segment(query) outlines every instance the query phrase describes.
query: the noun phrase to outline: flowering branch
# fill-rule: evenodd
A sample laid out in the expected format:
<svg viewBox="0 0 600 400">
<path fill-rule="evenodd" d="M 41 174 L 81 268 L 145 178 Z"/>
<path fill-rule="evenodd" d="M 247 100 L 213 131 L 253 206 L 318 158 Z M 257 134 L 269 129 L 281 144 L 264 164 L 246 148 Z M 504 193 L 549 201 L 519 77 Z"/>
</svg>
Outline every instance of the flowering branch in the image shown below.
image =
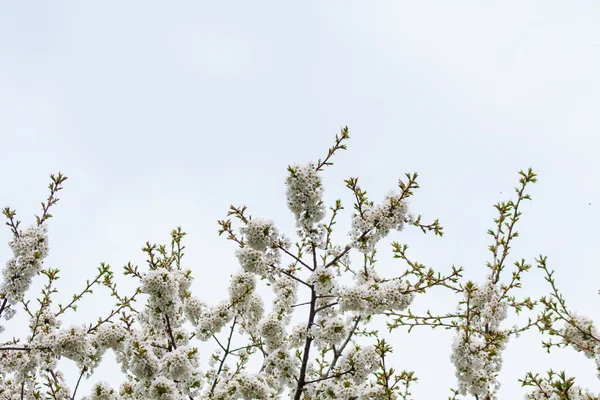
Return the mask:
<svg viewBox="0 0 600 400">
<path fill-rule="evenodd" d="M 94 383 L 89 399 L 196 399 L 204 400 L 281 399 L 285 392 L 294 400 L 380 400 L 409 399 L 409 386 L 418 380 L 410 370 L 397 373 L 388 361 L 393 347 L 370 325 L 377 315 L 385 317 L 389 331 L 407 325 L 409 334 L 415 326 L 443 327 L 455 334 L 451 359 L 456 369 L 459 390 L 453 390 L 454 396 L 469 394 L 476 399 L 492 399 L 497 390 L 502 351 L 509 338 L 535 326 L 592 357 L 600 355 L 600 337 L 590 321 L 569 312 L 542 258 L 538 261 L 553 289 L 551 296 L 540 301 L 546 308 L 542 314 L 521 327 L 500 328 L 509 308 L 532 310 L 538 303 L 528 297 L 518 301 L 511 292 L 521 287 L 521 276 L 532 268 L 521 259 L 506 284 L 500 281 L 521 214 L 521 201 L 530 199 L 525 187 L 537 180 L 532 170 L 520 171 L 520 186 L 515 189 L 517 199 L 495 205 L 499 214 L 492 235 L 490 274 L 484 283 L 460 282 L 465 269 L 453 267 L 446 276 L 407 257 L 408 246 L 392 241 L 392 255 L 409 266 L 400 276 L 383 276 L 375 258 L 379 241 L 408 226 L 443 237 L 443 228 L 436 218 L 431 224 L 410 213 L 408 201 L 418 187 L 418 173 L 409 173 L 379 204 L 372 201 L 355 176 L 344 181 L 354 201 L 348 243 L 334 244 L 333 229 L 344 208 L 340 199 L 327 209 L 324 204 L 322 175 L 338 150 L 345 150 L 350 131 L 343 127 L 325 157 L 312 164 L 290 165 L 285 182 L 287 206 L 295 218 L 297 239 L 294 243 L 279 231 L 274 221 L 250 216 L 245 206 L 229 206 L 226 219 L 218 221 L 218 233 L 234 243 L 240 269 L 232 276 L 226 298 L 211 306 L 192 294 L 193 271 L 185 265 L 183 240 L 186 235 L 179 226 L 171 232 L 170 243 L 160 245 L 146 242 L 142 248 L 147 263 L 140 268 L 127 262 L 122 275 L 133 277 L 137 287 L 128 297 L 119 292 L 111 266 L 102 262 L 93 278 L 64 306 L 52 307 L 60 271 L 42 266 L 48 252 L 47 221 L 65 177 L 51 175 L 50 193 L 34 226 L 22 231 L 15 211 L 5 207 L 3 212 L 13 236 L 10 245 L 15 256 L 6 264 L 0 289 L 0 316 L 8 321 L 20 303 L 29 318 L 30 336 L 0 344 L 0 397 L 74 399 L 83 378 L 90 378 L 108 350 L 113 351 L 126 377 L 118 389 L 105 382 Z M 106 316 L 83 326 L 60 327 L 68 309 L 76 311 L 80 300 L 97 286 L 105 286 L 117 303 Z M 458 311 L 439 315 L 414 315 L 410 307 L 414 300 L 436 286 L 461 296 Z M 571 397 L 584 394 L 567 377 L 551 375 L 545 380 L 529 374 L 522 384 L 534 387 L 536 399 L 559 394 Z M 76 364 L 79 375 L 72 394 L 57 364 L 63 358 Z M 200 369 L 200 355 L 195 343 L 214 339 L 215 352 L 209 356 L 206 370 Z M 36 303 L 24 297 L 33 278 L 41 274 L 46 279 Z M 268 306 L 257 291 L 257 282 L 264 282 L 274 295 Z M 356 266 L 350 256 L 354 250 L 363 255 Z M 568 325 L 562 330 L 552 325 L 560 319 Z M 228 326 L 227 341 L 218 338 Z M 295 326 L 295 312 L 304 316 Z"/>
</svg>

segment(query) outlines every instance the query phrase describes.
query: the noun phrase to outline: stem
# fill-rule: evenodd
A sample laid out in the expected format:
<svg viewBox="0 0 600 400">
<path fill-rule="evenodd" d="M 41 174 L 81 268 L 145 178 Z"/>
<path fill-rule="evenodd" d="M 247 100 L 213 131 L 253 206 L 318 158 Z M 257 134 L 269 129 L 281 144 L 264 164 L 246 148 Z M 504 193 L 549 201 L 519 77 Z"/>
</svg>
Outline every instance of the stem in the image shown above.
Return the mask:
<svg viewBox="0 0 600 400">
<path fill-rule="evenodd" d="M 5 309 L 8 302 L 8 298 L 4 298 L 4 299 L 1 306 L 0 307 L 0 317 L 1 317 L 3 312 Z"/>
<path fill-rule="evenodd" d="M 317 298 L 316 293 L 313 286 L 311 286 L 311 299 L 309 316 L 307 326 L 307 333 L 301 367 L 296 390 L 294 397 L 294 400 L 300 400 L 304 387 L 306 384 L 306 372 L 309 359 L 310 353 L 311 344 L 313 339 L 309 335 L 309 330 L 314 322 L 315 314 L 315 306 Z"/>
<path fill-rule="evenodd" d="M 326 376 L 330 376 L 329 375 L 335 366 L 339 358 L 350 341 L 352 336 L 357 328 L 361 318 L 362 317 L 358 316 L 355 321 L 354 325 L 348 335 L 346 339 L 342 345 L 339 349 L 339 350 L 334 349 L 334 357 L 332 361 L 326 374 Z"/>
<path fill-rule="evenodd" d="M 177 349 L 175 340 L 170 323 L 170 321 L 168 315 L 165 314 L 166 323 L 167 325 L 167 329 L 172 345 L 173 349 Z"/>
<path fill-rule="evenodd" d="M 227 346 L 225 349 L 220 343 L 219 344 L 223 349 L 225 352 L 220 362 L 220 364 L 214 381 L 211 387 L 210 393 L 211 397 L 217 384 L 219 379 L 219 376 L 221 372 L 224 365 L 225 360 L 227 356 L 230 352 L 230 347 L 233 334 L 235 325 L 236 325 L 237 319 L 237 315 L 234 319 L 230 328 L 230 332 L 228 337 Z"/>
<path fill-rule="evenodd" d="M 75 400 L 75 396 L 77 392 L 79 385 L 84 374 L 87 369 L 87 367 L 83 367 L 85 368 L 82 368 L 81 372 L 75 387 L 74 390 L 71 400 Z"/>
<path fill-rule="evenodd" d="M 61 306 L 59 310 L 56 314 L 56 317 L 64 313 L 68 309 L 73 307 L 74 304 L 82 298 L 85 294 L 90 292 L 90 288 L 97 284 L 100 280 L 106 273 L 106 271 L 101 271 L 91 282 L 87 282 L 86 286 L 82 292 L 76 295 L 74 295 L 70 303 L 65 307 Z"/>
<path fill-rule="evenodd" d="M 315 310 L 315 314 L 327 308 L 332 307 L 338 304 L 338 302 L 333 302 L 317 308 Z"/>
<path fill-rule="evenodd" d="M 331 261 L 324 266 L 324 268 L 328 268 L 333 265 L 339 260 L 347 253 L 353 248 L 349 245 L 345 245 L 347 246 Z M 357 242 L 360 242 L 363 238 L 367 236 L 372 229 L 377 227 L 380 223 L 376 223 L 373 228 L 370 229 L 362 233 L 360 237 L 357 240 Z"/>
<path fill-rule="evenodd" d="M 310 384 L 315 383 L 326 380 L 340 377 L 346 374 L 348 374 L 354 372 L 354 368 L 352 366 L 352 368 L 346 371 L 330 376 L 322 377 L 314 380 L 308 381 L 305 383 Z"/>
<path fill-rule="evenodd" d="M 280 249 L 295 260 L 306 268 L 312 271 L 313 269 L 307 264 L 298 257 L 293 254 L 283 247 L 284 246 L 279 245 L 278 248 Z"/>
<path fill-rule="evenodd" d="M 9 346 L 5 347 L 0 347 L 0 351 L 11 351 L 9 350 L 16 351 L 22 351 L 41 350 L 50 350 L 50 348 L 48 347 L 38 347 L 34 348 L 30 347 L 20 347 L 12 346 Z"/>
<path fill-rule="evenodd" d="M 271 268 L 275 269 L 275 270 L 284 274 L 302 284 L 308 287 L 312 287 L 308 283 L 290 273 L 273 265 L 271 265 Z"/>
</svg>

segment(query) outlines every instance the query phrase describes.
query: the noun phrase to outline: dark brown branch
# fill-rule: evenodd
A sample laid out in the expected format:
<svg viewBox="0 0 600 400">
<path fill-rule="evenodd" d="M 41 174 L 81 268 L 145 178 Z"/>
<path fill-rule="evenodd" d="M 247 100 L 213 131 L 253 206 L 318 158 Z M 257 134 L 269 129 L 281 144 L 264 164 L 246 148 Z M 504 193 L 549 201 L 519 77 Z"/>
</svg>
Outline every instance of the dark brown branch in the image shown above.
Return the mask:
<svg viewBox="0 0 600 400">
<path fill-rule="evenodd" d="M 310 354 L 310 350 L 313 338 L 308 334 L 308 331 L 314 322 L 315 315 L 316 293 L 313 287 L 311 285 L 311 299 L 309 316 L 307 326 L 307 332 L 301 366 L 296 390 L 294 396 L 294 400 L 300 400 L 304 387 L 306 384 L 306 372 L 308 364 Z"/>
<path fill-rule="evenodd" d="M 278 245 L 278 248 L 284 251 L 284 252 L 295 260 L 303 266 L 308 269 L 312 271 L 313 269 L 307 264 L 298 257 L 293 254 L 283 247 L 284 246 Z"/>
</svg>

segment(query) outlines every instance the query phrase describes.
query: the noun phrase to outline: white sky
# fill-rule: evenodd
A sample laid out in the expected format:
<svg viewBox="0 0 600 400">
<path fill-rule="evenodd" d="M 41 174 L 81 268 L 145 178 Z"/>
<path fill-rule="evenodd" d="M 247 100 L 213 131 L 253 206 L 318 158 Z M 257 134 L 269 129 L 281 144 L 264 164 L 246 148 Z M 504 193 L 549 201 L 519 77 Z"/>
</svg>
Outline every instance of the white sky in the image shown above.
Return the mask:
<svg viewBox="0 0 600 400">
<path fill-rule="evenodd" d="M 517 170 L 532 166 L 540 179 L 532 188 L 533 203 L 526 203 L 511 261 L 545 254 L 570 307 L 597 318 L 598 250 L 600 149 L 600 2 L 574 1 L 402 2 L 384 1 L 258 2 L 138 1 L 3 3 L 0 13 L 0 124 L 2 185 L 0 205 L 15 208 L 26 226 L 47 194 L 48 174 L 60 171 L 69 176 L 50 224 L 51 254 L 46 265 L 62 269 L 59 298 L 69 298 L 103 260 L 119 270 L 128 261 L 142 265 L 144 241 L 167 243 L 170 230 L 180 224 L 187 233 L 187 263 L 194 270 L 196 294 L 213 304 L 224 297 L 229 275 L 237 270 L 233 244 L 218 236 L 216 220 L 225 217 L 229 203 L 247 205 L 252 216 L 271 218 L 291 237 L 294 233 L 292 214 L 286 208 L 283 183 L 287 165 L 322 158 L 341 125 L 350 126 L 349 151 L 340 153 L 325 176 L 327 202 L 341 197 L 347 207 L 338 226 L 346 232 L 352 200 L 342 180 L 355 175 L 377 203 L 405 172 L 419 171 L 421 187 L 410 206 L 428 221 L 439 218 L 447 233 L 442 239 L 409 229 L 390 238 L 411 245 L 411 256 L 447 275 L 452 264 L 466 267 L 466 278 L 481 280 L 486 276 L 490 241 L 486 233 L 495 218 L 494 202 L 508 199 L 518 180 Z M 449 357 L 452 332 L 424 328 L 388 335 L 395 348 L 395 368 L 414 370 L 420 381 L 412 390 L 416 399 L 447 398 L 456 381 Z M 500 399 L 520 398 L 524 392 L 517 381 L 529 372 L 564 369 L 582 385 L 600 392 L 593 362 L 569 349 L 545 354 L 537 331 L 509 343 L 505 356 Z M 438 290 L 415 300 L 414 309 L 453 312 L 458 298 Z M 63 323 L 81 323 L 111 309 L 105 292 L 100 292 Z M 538 296 L 548 291 L 541 272 L 534 268 L 523 281 L 525 295 Z M 404 271 L 384 243 L 378 257 L 382 271 Z M 110 366 L 99 370 L 97 379 L 115 378 Z M 0 231 L 0 242 L 9 242 L 9 228 Z M 0 258 L 10 258 L 9 246 L 1 247 Z"/>
</svg>

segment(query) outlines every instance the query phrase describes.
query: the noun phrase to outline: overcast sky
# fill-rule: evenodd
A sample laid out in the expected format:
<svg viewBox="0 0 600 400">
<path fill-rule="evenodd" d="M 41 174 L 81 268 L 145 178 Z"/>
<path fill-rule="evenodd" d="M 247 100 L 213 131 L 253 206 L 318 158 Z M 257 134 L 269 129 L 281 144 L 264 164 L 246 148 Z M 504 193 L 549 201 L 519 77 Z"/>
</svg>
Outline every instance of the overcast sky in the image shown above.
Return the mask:
<svg viewBox="0 0 600 400">
<path fill-rule="evenodd" d="M 69 176 L 49 224 L 51 252 L 46 265 L 62 269 L 59 298 L 69 298 L 103 260 L 118 269 L 129 261 L 142 265 L 145 257 L 140 250 L 146 241 L 166 243 L 171 229 L 179 225 L 188 233 L 186 258 L 195 275 L 194 292 L 212 304 L 224 298 L 230 274 L 238 270 L 233 244 L 218 236 L 216 221 L 225 217 L 229 203 L 248 205 L 250 215 L 273 219 L 288 236 L 294 236 L 293 217 L 286 207 L 284 182 L 287 164 L 308 162 L 324 155 L 342 125 L 350 126 L 349 151 L 340 153 L 324 174 L 328 205 L 340 197 L 347 207 L 338 226 L 344 232 L 348 229 L 352 199 L 342 180 L 355 175 L 378 203 L 406 172 L 419 171 L 421 185 L 410 205 L 428 221 L 439 218 L 447 234 L 441 239 L 410 228 L 389 238 L 409 245 L 412 258 L 447 275 L 452 264 L 465 267 L 465 279 L 484 280 L 495 204 L 512 196 L 519 170 L 532 166 L 540 181 L 530 189 L 534 201 L 525 204 L 510 262 L 545 254 L 570 307 L 596 319 L 600 271 L 597 258 L 600 217 L 600 74 L 600 2 L 568 1 L 407 2 L 397 1 L 237 1 L 3 2 L 0 9 L 0 122 L 2 187 L 0 205 L 15 208 L 26 226 L 47 194 L 48 175 L 60 171 Z M 416 328 L 410 335 L 401 329 L 388 336 L 395 347 L 394 368 L 414 370 L 419 380 L 412 391 L 416 399 L 446 399 L 457 384 L 449 357 L 453 332 Z M 527 371 L 566 370 L 581 385 L 600 392 L 593 361 L 568 349 L 545 354 L 539 334 L 533 331 L 507 344 L 500 399 L 520 398 L 525 393 L 518 381 Z M 415 300 L 414 309 L 453 312 L 459 297 L 436 290 Z M 112 301 L 100 290 L 95 300 L 86 302 L 63 323 L 82 323 L 109 310 Z M 532 268 L 517 295 L 539 296 L 549 290 L 540 271 Z M 389 275 L 403 271 L 405 265 L 392 258 L 389 241 L 380 245 L 379 266 Z M 118 380 L 109 363 L 85 387 L 98 379 Z M 9 228 L 0 231 L 0 242 L 9 242 Z M 8 246 L 1 246 L 0 258 L 11 257 Z M 120 279 L 125 289 L 131 281 Z"/>
</svg>

